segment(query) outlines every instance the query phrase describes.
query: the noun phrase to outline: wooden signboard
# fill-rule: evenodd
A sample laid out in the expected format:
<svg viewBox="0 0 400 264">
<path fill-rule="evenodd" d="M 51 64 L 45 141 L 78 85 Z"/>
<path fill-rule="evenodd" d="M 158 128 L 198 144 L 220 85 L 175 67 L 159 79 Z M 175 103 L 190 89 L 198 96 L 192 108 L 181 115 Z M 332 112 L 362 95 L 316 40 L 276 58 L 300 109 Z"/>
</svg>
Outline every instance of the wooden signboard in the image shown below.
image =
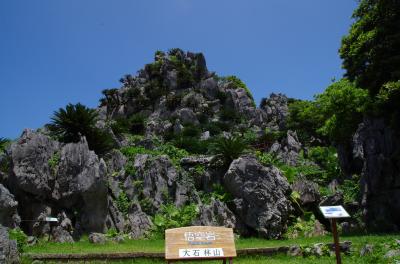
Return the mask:
<svg viewBox="0 0 400 264">
<path fill-rule="evenodd" d="M 341 259 L 339 241 L 339 236 L 337 230 L 337 226 L 336 219 L 341 218 L 345 218 L 350 217 L 350 216 L 347 211 L 342 207 L 344 206 L 320 206 L 320 209 L 323 215 L 326 219 L 330 219 L 331 223 L 333 237 L 334 239 L 335 250 L 336 260 L 337 264 L 342 264 Z"/>
<path fill-rule="evenodd" d="M 219 259 L 223 259 L 225 264 L 227 258 L 231 264 L 232 262 L 232 258 L 236 256 L 236 251 L 234 241 L 233 229 L 229 228 L 208 226 L 193 226 L 189 227 L 185 227 L 165 230 L 165 258 L 169 264 L 174 260 Z"/>
</svg>

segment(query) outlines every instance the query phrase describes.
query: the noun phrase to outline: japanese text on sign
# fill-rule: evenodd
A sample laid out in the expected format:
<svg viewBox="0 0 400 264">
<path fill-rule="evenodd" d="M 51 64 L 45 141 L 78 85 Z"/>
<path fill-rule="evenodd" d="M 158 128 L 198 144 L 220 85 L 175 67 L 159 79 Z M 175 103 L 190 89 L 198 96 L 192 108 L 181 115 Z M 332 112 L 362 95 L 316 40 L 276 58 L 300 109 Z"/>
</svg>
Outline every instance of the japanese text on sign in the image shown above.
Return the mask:
<svg viewBox="0 0 400 264">
<path fill-rule="evenodd" d="M 179 257 L 182 258 L 201 258 L 214 257 L 212 258 L 219 257 L 223 257 L 224 255 L 223 249 L 221 248 L 192 248 L 188 249 L 179 249 Z"/>
</svg>

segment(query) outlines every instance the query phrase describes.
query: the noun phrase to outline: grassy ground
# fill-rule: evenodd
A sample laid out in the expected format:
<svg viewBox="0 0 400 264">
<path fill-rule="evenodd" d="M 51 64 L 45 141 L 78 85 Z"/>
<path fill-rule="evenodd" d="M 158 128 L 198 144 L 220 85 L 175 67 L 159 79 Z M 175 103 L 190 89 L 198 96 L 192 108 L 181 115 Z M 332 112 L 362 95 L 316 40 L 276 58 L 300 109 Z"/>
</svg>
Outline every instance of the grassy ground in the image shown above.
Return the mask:
<svg viewBox="0 0 400 264">
<path fill-rule="evenodd" d="M 103 245 L 95 244 L 90 244 L 85 238 L 83 240 L 72 244 L 68 243 L 61 244 L 55 243 L 42 242 L 34 246 L 25 248 L 25 253 L 114 253 L 137 252 L 164 252 L 164 240 L 128 240 L 119 244 L 110 242 Z M 396 239 L 400 239 L 400 234 L 398 235 L 379 235 L 357 236 L 341 236 L 340 241 L 350 240 L 353 244 L 353 253 L 349 256 L 343 256 L 343 263 L 397 263 L 393 260 L 390 261 L 382 259 L 383 252 L 378 251 L 372 256 L 359 258 L 359 249 L 366 244 L 372 244 L 378 247 L 386 243 L 392 243 Z M 324 237 L 305 238 L 286 240 L 268 240 L 256 238 L 252 238 L 236 239 L 236 249 L 263 247 L 273 247 L 295 245 L 305 246 L 320 242 L 324 243 L 328 243 L 332 242 L 332 237 L 328 236 L 322 236 Z M 242 257 L 235 259 L 234 263 L 241 263 L 245 264 L 258 263 L 335 263 L 335 257 L 320 257 L 322 258 L 309 257 L 305 258 L 301 257 L 290 257 L 283 255 L 277 255 L 272 257 L 258 256 L 252 256 Z M 165 261 L 154 259 L 138 259 L 126 261 L 113 261 L 112 263 L 132 263 L 136 264 L 165 263 Z M 89 263 L 111 263 L 110 261 L 95 261 Z M 206 261 L 210 264 L 217 263 L 222 263 L 222 261 Z M 30 263 L 28 259 L 24 263 Z M 197 262 L 187 262 L 190 263 L 199 263 Z M 177 262 L 183 264 L 186 262 Z"/>
</svg>

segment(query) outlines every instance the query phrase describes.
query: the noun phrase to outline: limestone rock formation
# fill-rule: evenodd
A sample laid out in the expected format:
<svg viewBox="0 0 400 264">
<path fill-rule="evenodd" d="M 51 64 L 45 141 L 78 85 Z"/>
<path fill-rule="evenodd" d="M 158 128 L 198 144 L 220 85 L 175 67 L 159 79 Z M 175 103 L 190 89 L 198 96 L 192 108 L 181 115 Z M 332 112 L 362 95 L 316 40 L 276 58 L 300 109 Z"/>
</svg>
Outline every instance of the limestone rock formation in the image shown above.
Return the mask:
<svg viewBox="0 0 400 264">
<path fill-rule="evenodd" d="M 20 263 L 20 259 L 16 241 L 14 240 L 10 240 L 9 237 L 7 228 L 3 226 L 0 223 L 0 261 L 1 263 L 10 264 L 16 264 Z"/>
<path fill-rule="evenodd" d="M 288 198 L 291 191 L 290 187 L 286 179 L 276 167 L 265 167 L 260 164 L 254 156 L 242 156 L 232 162 L 227 172 L 224 177 L 224 185 L 229 192 L 234 196 L 234 212 L 243 222 L 247 226 L 255 231 L 260 235 L 267 238 L 277 238 L 281 236 L 286 229 L 287 220 L 292 209 L 291 204 Z"/>
<path fill-rule="evenodd" d="M 18 203 L 15 199 L 13 195 L 1 184 L 0 185 L 0 224 L 7 227 L 12 228 L 19 226 L 21 220 L 19 216 L 17 211 Z"/>
<path fill-rule="evenodd" d="M 353 163 L 354 165 L 348 173 L 357 173 L 361 174 L 361 186 L 363 214 L 368 228 L 381 231 L 396 231 L 400 230 L 400 170 L 399 155 L 400 143 L 399 138 L 396 134 L 390 127 L 386 125 L 383 119 L 365 118 L 358 128 L 353 137 L 351 157 L 345 153 L 340 153 L 343 159 L 347 159 L 346 163 Z"/>
</svg>

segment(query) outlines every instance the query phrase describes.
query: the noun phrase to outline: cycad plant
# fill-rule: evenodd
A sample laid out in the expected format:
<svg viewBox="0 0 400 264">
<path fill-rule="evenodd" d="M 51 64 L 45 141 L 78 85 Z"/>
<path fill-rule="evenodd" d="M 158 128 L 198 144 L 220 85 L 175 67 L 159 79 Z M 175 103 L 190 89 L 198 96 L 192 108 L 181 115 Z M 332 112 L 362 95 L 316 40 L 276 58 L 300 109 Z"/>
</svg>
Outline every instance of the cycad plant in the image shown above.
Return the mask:
<svg viewBox="0 0 400 264">
<path fill-rule="evenodd" d="M 54 116 L 50 119 L 52 120 L 48 127 L 52 135 L 57 137 L 61 141 L 67 143 L 79 141 L 81 136 L 85 136 L 87 140 L 90 149 L 95 151 L 98 154 L 102 154 L 111 149 L 113 145 L 113 141 L 110 135 L 106 132 L 101 130 L 95 126 L 98 119 L 98 115 L 96 111 L 79 103 L 77 104 L 68 104 L 65 109 L 61 108 L 57 111 L 54 112 Z"/>
<path fill-rule="evenodd" d="M 225 137 L 221 136 L 214 141 L 215 142 L 211 144 L 210 149 L 210 153 L 220 156 L 223 160 L 225 165 L 229 166 L 230 163 L 248 150 L 248 146 L 245 141 L 240 138 L 241 137 L 233 136 Z"/>
</svg>

